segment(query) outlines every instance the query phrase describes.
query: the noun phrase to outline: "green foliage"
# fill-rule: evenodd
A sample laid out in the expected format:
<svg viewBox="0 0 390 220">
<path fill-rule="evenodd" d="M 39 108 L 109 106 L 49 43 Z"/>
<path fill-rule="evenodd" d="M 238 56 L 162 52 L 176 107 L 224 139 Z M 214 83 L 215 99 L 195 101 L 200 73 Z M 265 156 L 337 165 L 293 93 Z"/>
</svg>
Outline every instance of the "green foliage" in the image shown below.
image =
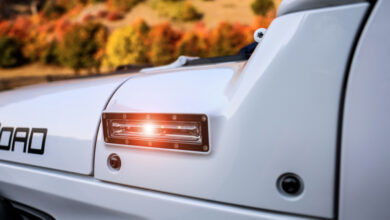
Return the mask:
<svg viewBox="0 0 390 220">
<path fill-rule="evenodd" d="M 19 65 L 23 63 L 24 59 L 22 55 L 20 42 L 12 38 L 1 36 L 0 39 L 0 67 L 6 67 L 4 68 L 10 67 L 14 67 Z"/>
<path fill-rule="evenodd" d="M 252 11 L 257 15 L 261 15 L 265 16 L 267 12 L 275 7 L 273 0 L 255 0 L 251 5 Z"/>
<path fill-rule="evenodd" d="M 59 64 L 59 60 L 58 59 L 59 53 L 58 44 L 56 41 L 50 42 L 45 42 L 41 43 L 36 40 L 32 42 L 28 42 L 23 49 L 23 51 L 24 57 L 28 59 L 28 61 L 33 62 L 39 62 L 43 64 Z"/>
<path fill-rule="evenodd" d="M 181 21 L 185 22 L 198 20 L 202 18 L 202 13 L 199 12 L 189 1 L 173 0 L 162 0 L 164 1 L 154 0 L 151 5 L 160 15 L 168 17 L 173 20 Z"/>
<path fill-rule="evenodd" d="M 60 63 L 73 69 L 78 73 L 80 69 L 85 68 L 91 72 L 91 68 L 95 68 L 98 72 L 100 67 L 102 58 L 101 54 L 105 45 L 106 38 L 107 34 L 107 30 L 103 25 L 96 23 L 87 23 L 83 25 L 76 25 L 72 28 L 66 33 L 62 42 L 60 43 L 59 48 L 61 52 L 59 56 Z"/>
<path fill-rule="evenodd" d="M 112 67 L 129 64 L 143 64 L 148 63 L 148 59 L 147 54 L 149 49 L 146 42 L 148 33 L 149 31 L 149 27 L 143 20 L 128 27 L 124 27 L 119 29 L 112 33 L 108 40 L 106 50 L 106 55 L 105 64 Z"/>
<path fill-rule="evenodd" d="M 56 42 L 52 42 L 43 50 L 42 51 L 40 55 L 40 59 L 39 61 L 44 64 L 59 64 L 59 54 L 58 43 Z"/>
</svg>

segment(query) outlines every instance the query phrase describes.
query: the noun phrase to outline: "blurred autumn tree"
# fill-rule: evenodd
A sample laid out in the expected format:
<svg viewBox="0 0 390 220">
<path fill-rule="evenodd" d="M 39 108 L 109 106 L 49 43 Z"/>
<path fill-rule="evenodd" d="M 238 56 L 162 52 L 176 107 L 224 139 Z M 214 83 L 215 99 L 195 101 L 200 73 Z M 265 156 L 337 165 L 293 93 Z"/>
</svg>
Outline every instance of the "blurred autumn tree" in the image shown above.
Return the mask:
<svg viewBox="0 0 390 220">
<path fill-rule="evenodd" d="M 189 31 L 188 33 L 187 31 L 179 41 L 177 45 L 177 49 L 176 54 L 177 57 L 181 55 L 192 56 L 204 57 L 207 56 L 207 48 L 208 50 L 207 38 L 198 33 L 194 31 Z"/>
<path fill-rule="evenodd" d="M 16 39 L 4 36 L 0 36 L 0 67 L 6 67 L 4 68 L 10 67 L 14 67 L 19 65 L 23 63 L 24 59 L 21 52 L 21 43 L 17 40 Z"/>
<path fill-rule="evenodd" d="M 260 15 L 265 16 L 269 10 L 273 9 L 275 7 L 274 2 L 273 0 L 255 0 L 251 5 L 252 10 L 256 15 Z"/>
<path fill-rule="evenodd" d="M 70 10 L 71 10 L 77 7 L 78 6 L 82 6 L 89 2 L 86 0 L 44 0 L 43 7 L 42 11 L 45 16 L 50 19 L 56 19 L 60 17 Z"/>
<path fill-rule="evenodd" d="M 58 18 L 66 12 L 66 10 L 65 6 L 59 5 L 60 4 L 55 4 L 54 1 L 46 1 L 46 2 L 43 7 L 43 12 L 46 17 L 50 19 L 54 19 Z"/>
<path fill-rule="evenodd" d="M 115 10 L 121 11 L 122 12 L 126 12 L 130 10 L 139 3 L 145 1 L 143 0 L 107 0 L 107 6 L 112 9 Z"/>
<path fill-rule="evenodd" d="M 222 22 L 217 27 L 212 30 L 210 40 L 210 47 L 209 56 L 224 56 L 237 54 L 240 49 L 244 46 L 252 42 L 253 42 L 253 33 L 251 28 L 247 26 L 239 25 L 238 24 L 234 25 L 228 23 Z"/>
<path fill-rule="evenodd" d="M 172 27 L 168 24 L 160 24 L 162 25 L 157 25 L 152 28 L 149 34 L 149 38 L 151 42 L 150 44 L 149 61 L 154 65 L 160 65 L 170 63 L 176 59 L 175 51 L 175 47 L 177 42 L 181 37 L 181 33 L 172 29 Z"/>
<path fill-rule="evenodd" d="M 27 38 L 29 29 L 31 25 L 29 19 L 23 16 L 19 16 L 15 19 L 10 21 L 1 21 L 0 24 L 0 67 L 14 67 L 23 64 L 26 60 L 22 53 L 23 41 Z"/>
<path fill-rule="evenodd" d="M 149 30 L 149 26 L 142 20 L 140 20 L 130 26 L 118 29 L 111 34 L 108 40 L 106 50 L 106 55 L 105 64 L 112 67 L 129 64 L 143 64 L 148 63 L 148 58 L 147 54 L 149 50 L 147 40 Z"/>
<path fill-rule="evenodd" d="M 191 3 L 187 1 L 180 7 L 176 18 L 181 21 L 191 21 L 198 20 L 203 16 Z"/>
<path fill-rule="evenodd" d="M 252 26 L 223 22 L 209 30 L 202 22 L 191 24 L 186 23 L 183 29 L 175 29 L 178 23 L 197 20 L 203 15 L 191 4 L 191 0 L 149 0 L 147 5 L 176 22 L 150 26 L 141 20 L 125 27 L 121 26 L 128 18 L 126 12 L 143 0 L 42 0 L 36 14 L 19 16 L 6 20 L 0 20 L 0 34 L 1 38 L 0 65 L 9 67 L 28 62 L 39 62 L 43 64 L 52 64 L 70 67 L 77 73 L 82 69 L 86 69 L 91 72 L 94 68 L 97 72 L 101 65 L 112 67 L 129 64 L 145 64 L 162 65 L 173 61 L 180 55 L 207 57 L 233 55 L 238 53 L 241 47 L 253 42 L 253 31 L 260 27 L 267 27 L 275 16 L 273 0 L 253 0 L 252 9 L 257 15 Z M 95 7 L 85 6 L 89 3 L 106 2 Z M 104 24 L 92 23 L 99 18 Z M 109 22 L 124 18 L 121 22 Z M 108 37 L 108 28 L 112 34 Z"/>
<path fill-rule="evenodd" d="M 152 8 L 154 8 L 160 15 L 165 16 L 173 20 L 181 21 L 185 22 L 199 20 L 203 15 L 198 10 L 190 1 L 176 0 L 154 0 L 151 4 Z"/>
<path fill-rule="evenodd" d="M 82 24 L 77 24 L 70 29 L 65 35 L 63 41 L 60 42 L 59 47 L 60 51 L 59 58 L 60 62 L 65 66 L 71 67 L 77 75 L 79 72 L 79 70 L 84 68 L 88 70 L 88 72 L 92 72 L 92 68 L 97 72 L 99 72 L 101 63 L 103 56 L 103 52 L 107 36 L 107 30 L 102 24 L 98 23 L 88 23 L 81 25 Z"/>
</svg>

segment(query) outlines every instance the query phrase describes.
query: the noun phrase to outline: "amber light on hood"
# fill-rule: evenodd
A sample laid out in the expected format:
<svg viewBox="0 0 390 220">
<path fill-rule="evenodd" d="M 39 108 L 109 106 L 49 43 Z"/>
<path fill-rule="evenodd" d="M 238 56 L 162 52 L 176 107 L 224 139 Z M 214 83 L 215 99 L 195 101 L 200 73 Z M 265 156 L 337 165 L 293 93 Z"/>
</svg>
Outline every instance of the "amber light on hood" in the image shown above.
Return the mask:
<svg viewBox="0 0 390 220">
<path fill-rule="evenodd" d="M 209 152 L 208 129 L 207 115 L 189 114 L 151 114 L 129 113 L 103 113 L 103 125 L 105 141 L 106 143 L 117 144 L 122 144 L 131 146 L 135 146 L 181 150 Z"/>
</svg>

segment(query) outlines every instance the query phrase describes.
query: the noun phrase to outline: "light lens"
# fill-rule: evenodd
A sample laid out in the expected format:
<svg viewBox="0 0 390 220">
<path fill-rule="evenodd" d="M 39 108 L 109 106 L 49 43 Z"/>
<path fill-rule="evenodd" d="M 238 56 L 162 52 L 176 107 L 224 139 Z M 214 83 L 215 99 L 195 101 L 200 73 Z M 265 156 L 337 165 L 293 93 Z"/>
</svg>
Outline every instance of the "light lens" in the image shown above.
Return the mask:
<svg viewBox="0 0 390 220">
<path fill-rule="evenodd" d="M 176 122 L 162 121 L 147 122 L 143 121 L 117 120 L 109 120 L 109 124 L 110 130 L 109 136 L 113 138 L 119 138 L 139 140 L 153 140 L 157 141 L 170 142 L 201 143 L 202 140 L 200 123 L 194 122 L 190 122 L 180 121 Z"/>
<path fill-rule="evenodd" d="M 122 144 L 133 146 L 138 146 L 181 150 L 200 151 L 205 152 L 209 151 L 208 132 L 208 124 L 206 115 L 185 114 L 152 114 L 130 113 L 103 113 L 102 118 L 105 142 L 107 143 Z"/>
</svg>

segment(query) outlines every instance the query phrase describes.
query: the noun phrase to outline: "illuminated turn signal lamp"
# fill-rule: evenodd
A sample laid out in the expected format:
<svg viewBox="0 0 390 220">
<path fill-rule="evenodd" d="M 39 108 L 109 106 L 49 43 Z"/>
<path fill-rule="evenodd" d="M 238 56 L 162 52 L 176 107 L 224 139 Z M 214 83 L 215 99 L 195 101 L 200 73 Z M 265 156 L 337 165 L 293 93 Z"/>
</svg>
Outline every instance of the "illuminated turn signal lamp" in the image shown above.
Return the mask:
<svg viewBox="0 0 390 220">
<path fill-rule="evenodd" d="M 207 116 L 199 114 L 152 114 L 130 113 L 103 113 L 102 120 L 103 123 L 104 137 L 106 143 L 146 147 L 194 151 L 207 152 L 209 151 L 208 128 Z"/>
</svg>

